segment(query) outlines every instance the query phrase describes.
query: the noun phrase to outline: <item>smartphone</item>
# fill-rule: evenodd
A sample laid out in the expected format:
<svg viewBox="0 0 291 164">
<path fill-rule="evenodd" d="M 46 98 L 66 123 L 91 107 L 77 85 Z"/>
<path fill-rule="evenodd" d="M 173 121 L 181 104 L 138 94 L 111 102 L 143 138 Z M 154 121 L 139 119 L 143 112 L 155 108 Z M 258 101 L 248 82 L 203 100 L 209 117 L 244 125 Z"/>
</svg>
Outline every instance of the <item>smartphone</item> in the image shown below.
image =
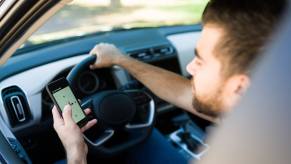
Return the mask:
<svg viewBox="0 0 291 164">
<path fill-rule="evenodd" d="M 61 114 L 64 108 L 67 104 L 71 105 L 72 109 L 72 117 L 74 121 L 79 127 L 83 127 L 88 121 L 86 115 L 82 109 L 71 88 L 69 85 L 68 81 L 64 78 L 62 78 L 48 84 L 46 87 L 46 89 L 49 94 L 49 95 L 54 103 L 58 109 L 58 110 Z"/>
</svg>

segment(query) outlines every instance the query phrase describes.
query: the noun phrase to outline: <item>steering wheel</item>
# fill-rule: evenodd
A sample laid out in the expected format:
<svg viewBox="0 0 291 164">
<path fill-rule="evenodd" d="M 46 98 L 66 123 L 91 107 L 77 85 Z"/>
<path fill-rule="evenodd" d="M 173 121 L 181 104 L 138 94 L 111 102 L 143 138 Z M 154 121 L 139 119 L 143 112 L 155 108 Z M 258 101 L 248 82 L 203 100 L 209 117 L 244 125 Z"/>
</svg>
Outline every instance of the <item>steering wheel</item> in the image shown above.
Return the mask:
<svg viewBox="0 0 291 164">
<path fill-rule="evenodd" d="M 106 156 L 111 156 L 119 153 L 142 142 L 151 134 L 155 118 L 155 104 L 152 97 L 142 90 L 111 90 L 109 91 L 102 91 L 93 94 L 84 100 L 86 107 L 90 107 L 95 115 L 98 121 L 97 125 L 98 127 L 94 133 L 96 135 L 83 135 L 88 144 L 91 152 Z M 82 61 L 73 68 L 68 75 L 67 79 L 73 90 L 77 87 L 77 80 L 81 73 L 89 68 L 89 66 L 95 62 L 97 56 L 93 55 Z"/>
</svg>

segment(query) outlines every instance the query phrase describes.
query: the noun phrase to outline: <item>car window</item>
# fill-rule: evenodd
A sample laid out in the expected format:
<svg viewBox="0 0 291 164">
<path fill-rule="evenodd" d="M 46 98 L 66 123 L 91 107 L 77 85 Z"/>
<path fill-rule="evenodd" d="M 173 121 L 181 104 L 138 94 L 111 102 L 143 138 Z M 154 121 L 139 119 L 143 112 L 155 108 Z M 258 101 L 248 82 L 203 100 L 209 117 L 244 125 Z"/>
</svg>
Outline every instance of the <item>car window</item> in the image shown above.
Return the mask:
<svg viewBox="0 0 291 164">
<path fill-rule="evenodd" d="M 26 42 L 21 48 L 40 44 L 56 40 L 60 40 L 72 37 L 81 36 L 97 32 L 125 29 L 166 26 L 195 24 L 200 22 L 201 16 L 207 2 L 207 0 L 132 0 L 75 0 L 66 6 L 55 15 Z"/>
</svg>

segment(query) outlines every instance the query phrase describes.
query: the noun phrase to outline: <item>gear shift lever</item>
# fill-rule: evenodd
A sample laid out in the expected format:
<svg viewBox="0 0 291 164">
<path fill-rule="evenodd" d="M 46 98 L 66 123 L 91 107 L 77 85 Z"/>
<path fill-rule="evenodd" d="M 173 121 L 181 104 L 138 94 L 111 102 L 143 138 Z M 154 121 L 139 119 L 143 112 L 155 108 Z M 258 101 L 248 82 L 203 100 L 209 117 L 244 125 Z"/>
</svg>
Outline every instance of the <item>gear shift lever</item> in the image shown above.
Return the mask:
<svg viewBox="0 0 291 164">
<path fill-rule="evenodd" d="M 174 119 L 173 120 L 174 124 L 180 127 L 182 127 L 183 131 L 177 135 L 180 137 L 182 143 L 185 143 L 187 147 L 190 151 L 195 152 L 197 149 L 201 144 L 201 143 L 191 136 L 191 133 L 189 129 L 190 118 L 186 115 L 182 115 L 182 116 L 177 117 Z"/>
</svg>

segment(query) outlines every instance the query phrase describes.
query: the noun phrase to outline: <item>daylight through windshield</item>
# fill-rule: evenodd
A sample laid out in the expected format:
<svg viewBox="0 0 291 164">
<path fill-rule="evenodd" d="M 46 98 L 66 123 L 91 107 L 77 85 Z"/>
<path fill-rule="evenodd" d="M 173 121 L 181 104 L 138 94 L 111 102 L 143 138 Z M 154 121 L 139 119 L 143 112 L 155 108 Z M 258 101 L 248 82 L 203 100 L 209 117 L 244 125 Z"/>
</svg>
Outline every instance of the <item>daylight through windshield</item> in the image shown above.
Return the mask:
<svg viewBox="0 0 291 164">
<path fill-rule="evenodd" d="M 202 13 L 207 1 L 205 0 L 127 0 L 75 0 L 66 6 L 54 16 L 41 28 L 34 34 L 22 48 L 55 40 L 58 40 L 76 36 L 81 36 L 92 33 L 102 31 L 108 31 L 116 29 L 129 29 L 139 27 L 154 27 L 176 25 L 183 25 L 199 23 Z"/>
</svg>

